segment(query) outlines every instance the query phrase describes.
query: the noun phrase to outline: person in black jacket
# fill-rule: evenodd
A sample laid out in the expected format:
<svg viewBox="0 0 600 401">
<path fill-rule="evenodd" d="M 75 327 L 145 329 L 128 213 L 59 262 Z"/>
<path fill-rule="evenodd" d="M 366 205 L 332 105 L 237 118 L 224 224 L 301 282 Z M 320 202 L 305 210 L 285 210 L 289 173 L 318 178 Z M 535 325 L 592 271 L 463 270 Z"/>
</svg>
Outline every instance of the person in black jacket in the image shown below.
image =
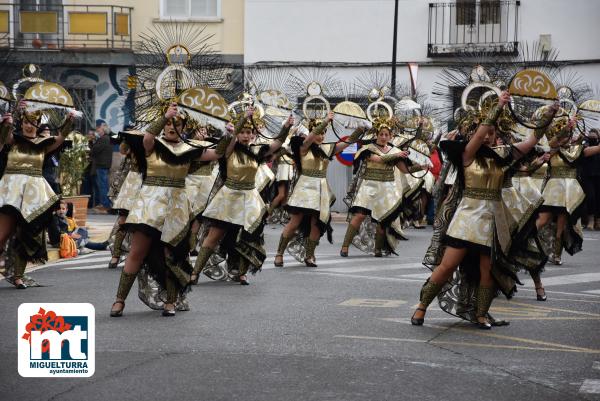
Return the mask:
<svg viewBox="0 0 600 401">
<path fill-rule="evenodd" d="M 590 230 L 600 230 L 600 155 L 595 155 L 583 159 L 581 163 L 581 176 L 583 189 L 586 196 L 585 203 L 585 207 L 587 218 L 587 223 L 586 228 Z M 600 144 L 600 131 L 597 129 L 591 129 L 588 134 L 587 145 L 592 146 Z"/>
</svg>

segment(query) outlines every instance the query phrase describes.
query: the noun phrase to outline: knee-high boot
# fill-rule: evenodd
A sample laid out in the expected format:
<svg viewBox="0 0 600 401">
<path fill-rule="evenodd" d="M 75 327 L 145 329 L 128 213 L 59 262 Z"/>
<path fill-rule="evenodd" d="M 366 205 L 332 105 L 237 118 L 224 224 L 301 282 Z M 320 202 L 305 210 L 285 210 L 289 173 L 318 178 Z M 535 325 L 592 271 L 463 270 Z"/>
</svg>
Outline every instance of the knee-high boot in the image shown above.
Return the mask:
<svg viewBox="0 0 600 401">
<path fill-rule="evenodd" d="M 304 262 L 305 262 L 306 266 L 311 267 L 317 267 L 317 264 L 315 262 L 315 252 L 316 248 L 319 243 L 319 240 L 313 240 L 308 237 L 307 236 L 305 244 L 306 254 Z"/>
<path fill-rule="evenodd" d="M 491 306 L 493 300 L 496 294 L 495 288 L 485 287 L 480 286 L 477 290 L 477 295 L 476 318 L 486 318 L 486 322 L 480 322 L 478 319 L 478 324 L 480 328 L 485 329 L 491 329 L 491 323 L 487 321 L 488 316 L 488 312 Z"/>
<path fill-rule="evenodd" d="M 199 251 L 194 267 L 192 274 L 194 276 L 196 276 L 192 279 L 192 283 L 195 284 L 197 283 L 199 273 L 203 270 L 206 264 L 214 252 L 214 249 L 207 247 L 202 246 Z"/>
<path fill-rule="evenodd" d="M 348 224 L 348 225 L 342 245 L 342 248 L 348 248 L 350 244 L 351 244 L 354 237 L 355 237 L 359 230 L 351 224 Z M 340 250 L 340 256 L 345 257 L 349 256 L 348 255 L 348 251 L 344 251 Z"/>
</svg>

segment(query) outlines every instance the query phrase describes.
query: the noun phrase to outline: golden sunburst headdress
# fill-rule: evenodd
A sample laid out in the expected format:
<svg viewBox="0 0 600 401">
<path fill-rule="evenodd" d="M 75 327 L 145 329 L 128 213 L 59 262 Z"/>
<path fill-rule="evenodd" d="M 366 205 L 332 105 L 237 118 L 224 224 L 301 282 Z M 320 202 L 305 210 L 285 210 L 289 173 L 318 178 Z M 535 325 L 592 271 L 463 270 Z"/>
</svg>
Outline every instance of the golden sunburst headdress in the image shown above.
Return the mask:
<svg viewBox="0 0 600 401">
<path fill-rule="evenodd" d="M 135 75 L 129 76 L 127 86 L 133 93 L 136 113 L 136 128 L 141 129 L 153 121 L 170 103 L 175 102 L 180 110 L 179 115 L 175 118 L 186 121 L 186 130 L 194 130 L 201 126 L 211 125 L 217 129 L 223 130 L 229 120 L 227 104 L 222 95 L 213 89 L 222 86 L 232 69 L 223 64 L 219 55 L 214 49 L 212 41 L 214 35 L 207 34 L 204 28 L 187 24 L 168 24 L 153 27 L 147 32 L 142 34 L 139 49 L 140 61 L 137 66 Z"/>
<path fill-rule="evenodd" d="M 12 92 L 14 100 L 24 103 L 25 107 L 21 112 L 21 116 L 30 123 L 38 128 L 42 124 L 47 124 L 51 131 L 56 131 L 61 130 L 67 123 L 69 114 L 73 112 L 76 117 L 81 117 L 81 113 L 75 110 L 73 100 L 68 91 L 60 85 L 55 83 L 46 81 L 41 78 L 41 70 L 37 65 L 31 64 L 27 64 L 22 71 L 23 77 L 14 84 Z M 4 98 L 9 94 L 5 94 Z"/>
</svg>

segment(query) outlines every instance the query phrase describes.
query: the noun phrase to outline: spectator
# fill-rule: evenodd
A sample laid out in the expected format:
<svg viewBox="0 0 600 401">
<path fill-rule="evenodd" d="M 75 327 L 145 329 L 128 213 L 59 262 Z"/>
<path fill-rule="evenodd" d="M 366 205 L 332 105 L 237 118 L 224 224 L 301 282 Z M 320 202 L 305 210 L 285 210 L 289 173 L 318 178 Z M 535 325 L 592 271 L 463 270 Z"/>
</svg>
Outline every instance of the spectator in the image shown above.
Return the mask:
<svg viewBox="0 0 600 401">
<path fill-rule="evenodd" d="M 113 150 L 111 145 L 108 126 L 104 120 L 98 119 L 96 122 L 96 130 L 95 135 L 97 139 L 91 148 L 90 157 L 92 165 L 91 174 L 96 176 L 97 201 L 100 204 L 95 207 L 100 213 L 107 213 L 111 207 L 111 203 L 108 197 L 109 181 L 109 173 L 112 163 Z"/>
<path fill-rule="evenodd" d="M 48 231 L 51 245 L 55 247 L 59 247 L 60 239 L 60 234 L 67 234 L 76 242 L 78 253 L 83 254 L 85 248 L 93 250 L 106 250 L 108 246 L 108 241 L 98 243 L 89 241 L 89 237 L 87 229 L 78 226 L 74 219 L 72 218 L 73 210 L 73 205 L 62 200 L 61 200 L 58 208 L 53 216 L 51 224 Z"/>
<path fill-rule="evenodd" d="M 95 188 L 95 175 L 92 175 L 92 163 L 91 159 L 88 153 L 88 164 L 84 172 L 82 181 L 81 190 L 81 195 L 89 195 L 90 197 L 88 204 L 88 208 L 94 207 L 97 203 L 97 196 Z M 87 133 L 88 147 L 91 149 L 96 139 L 95 134 L 95 130 L 89 130 Z"/>
<path fill-rule="evenodd" d="M 585 202 L 585 207 L 587 218 L 587 223 L 586 228 L 592 230 L 600 230 L 600 155 L 594 155 L 583 159 L 581 163 L 581 170 L 582 186 L 586 195 Z M 587 146 L 593 146 L 600 144 L 600 131 L 597 129 L 591 129 L 587 137 Z"/>
</svg>

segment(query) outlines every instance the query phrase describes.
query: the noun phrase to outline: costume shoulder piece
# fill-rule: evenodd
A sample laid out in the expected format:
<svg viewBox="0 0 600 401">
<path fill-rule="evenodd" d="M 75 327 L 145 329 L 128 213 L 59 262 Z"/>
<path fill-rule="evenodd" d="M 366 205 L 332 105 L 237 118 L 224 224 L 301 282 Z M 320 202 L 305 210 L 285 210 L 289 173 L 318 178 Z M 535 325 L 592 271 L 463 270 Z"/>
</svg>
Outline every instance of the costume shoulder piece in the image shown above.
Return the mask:
<svg viewBox="0 0 600 401">
<path fill-rule="evenodd" d="M 512 150 L 512 146 L 510 145 L 504 145 L 500 146 L 496 146 L 491 148 L 491 150 L 493 150 L 496 155 L 503 159 L 505 159 L 511 156 Z"/>
<path fill-rule="evenodd" d="M 269 151 L 270 145 L 268 144 L 255 144 L 250 146 L 250 150 L 255 156 L 260 157 L 264 157 L 265 154 Z"/>
<path fill-rule="evenodd" d="M 401 147 L 405 145 L 411 140 L 415 137 L 413 137 L 405 134 L 399 134 L 393 137 L 392 140 L 392 144 L 397 147 Z"/>
<path fill-rule="evenodd" d="M 567 147 L 561 147 L 559 151 L 560 154 L 563 159 L 570 163 L 574 163 L 576 161 L 582 156 L 584 148 L 583 144 L 574 144 Z"/>
<path fill-rule="evenodd" d="M 176 164 L 185 164 L 200 156 L 205 148 L 195 147 L 183 142 L 173 143 L 167 141 L 163 138 L 156 138 L 155 143 L 155 150 L 161 157 L 169 163 Z"/>
<path fill-rule="evenodd" d="M 13 134 L 13 137 L 16 143 L 22 144 L 26 144 L 33 147 L 33 148 L 42 149 L 54 143 L 56 138 L 51 136 L 49 137 L 38 137 L 31 139 L 25 137 L 19 134 Z"/>
</svg>

